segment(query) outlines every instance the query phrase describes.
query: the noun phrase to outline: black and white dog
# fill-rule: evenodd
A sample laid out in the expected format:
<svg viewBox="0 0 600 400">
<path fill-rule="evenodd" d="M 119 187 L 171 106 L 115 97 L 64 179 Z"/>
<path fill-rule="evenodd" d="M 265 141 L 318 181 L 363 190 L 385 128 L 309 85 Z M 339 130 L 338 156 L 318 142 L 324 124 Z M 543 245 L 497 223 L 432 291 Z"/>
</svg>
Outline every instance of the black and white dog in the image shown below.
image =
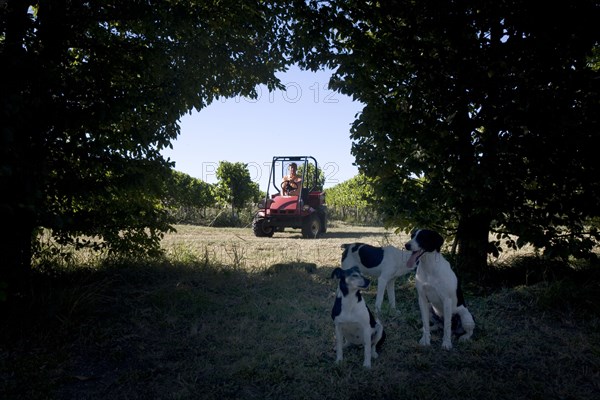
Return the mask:
<svg viewBox="0 0 600 400">
<path fill-rule="evenodd" d="M 347 269 L 336 268 L 331 275 L 339 279 L 339 283 L 331 316 L 334 322 L 336 341 L 336 362 L 342 362 L 343 356 L 344 339 L 347 344 L 364 345 L 364 358 L 363 367 L 371 368 L 371 358 L 377 358 L 385 339 L 385 334 L 382 323 L 373 316 L 361 294 L 360 290 L 368 287 L 370 283 L 360 272 L 357 266 Z"/>
<path fill-rule="evenodd" d="M 362 243 L 352 243 L 348 244 L 342 244 L 343 251 L 341 265 L 343 270 L 358 265 L 361 272 L 366 275 L 377 277 L 378 281 L 375 308 L 377 313 L 380 313 L 385 292 L 387 289 L 388 301 L 392 309 L 396 309 L 395 286 L 395 279 L 415 270 L 406 265 L 412 253 L 397 248 L 393 246 L 378 247 Z"/>
<path fill-rule="evenodd" d="M 454 333 L 461 335 L 459 340 L 467 340 L 472 336 L 475 325 L 473 318 L 466 306 L 457 278 L 450 265 L 440 252 L 444 240 L 439 233 L 429 230 L 416 230 L 411 236 L 411 240 L 405 245 L 406 249 L 412 252 L 409 267 L 418 264 L 416 275 L 416 286 L 418 293 L 418 300 L 423 326 L 423 334 L 419 343 L 424 346 L 430 345 L 430 307 L 436 317 L 443 320 L 443 333 L 442 348 L 448 350 L 452 348 L 451 336 L 453 321 L 456 328 Z"/>
</svg>

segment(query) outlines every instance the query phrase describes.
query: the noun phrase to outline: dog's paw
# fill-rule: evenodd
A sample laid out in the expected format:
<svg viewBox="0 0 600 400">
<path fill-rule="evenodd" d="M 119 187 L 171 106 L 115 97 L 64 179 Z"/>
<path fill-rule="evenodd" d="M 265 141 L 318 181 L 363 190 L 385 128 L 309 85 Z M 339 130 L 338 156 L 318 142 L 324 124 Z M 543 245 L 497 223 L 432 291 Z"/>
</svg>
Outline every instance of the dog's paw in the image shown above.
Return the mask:
<svg viewBox="0 0 600 400">
<path fill-rule="evenodd" d="M 367 369 L 371 369 L 371 363 L 366 360 L 365 361 L 363 364 L 363 367 Z"/>
<path fill-rule="evenodd" d="M 442 343 L 442 349 L 446 350 L 450 350 L 452 349 L 452 345 L 451 341 L 447 341 L 445 339 Z"/>
<path fill-rule="evenodd" d="M 469 341 L 471 336 L 471 334 L 467 334 L 463 335 L 459 337 L 459 341 L 462 342 Z"/>
<path fill-rule="evenodd" d="M 430 337 L 426 336 L 424 336 L 420 339 L 419 344 L 422 346 L 430 346 Z"/>
</svg>

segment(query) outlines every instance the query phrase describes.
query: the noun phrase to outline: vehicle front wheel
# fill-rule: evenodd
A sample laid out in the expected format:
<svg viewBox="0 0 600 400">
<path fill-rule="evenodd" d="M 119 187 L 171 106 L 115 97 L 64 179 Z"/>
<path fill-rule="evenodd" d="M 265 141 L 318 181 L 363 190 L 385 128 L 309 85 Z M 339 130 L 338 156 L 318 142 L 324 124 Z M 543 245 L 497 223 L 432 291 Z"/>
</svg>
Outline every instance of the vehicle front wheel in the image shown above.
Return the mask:
<svg viewBox="0 0 600 400">
<path fill-rule="evenodd" d="M 303 237 L 308 238 L 317 238 L 320 236 L 322 227 L 321 220 L 317 214 L 313 213 L 304 219 L 302 229 L 302 233 Z"/>
<path fill-rule="evenodd" d="M 274 228 L 270 226 L 265 226 L 265 219 L 260 217 L 259 218 L 255 218 L 253 221 L 253 231 L 256 237 L 272 237 L 274 233 Z"/>
</svg>

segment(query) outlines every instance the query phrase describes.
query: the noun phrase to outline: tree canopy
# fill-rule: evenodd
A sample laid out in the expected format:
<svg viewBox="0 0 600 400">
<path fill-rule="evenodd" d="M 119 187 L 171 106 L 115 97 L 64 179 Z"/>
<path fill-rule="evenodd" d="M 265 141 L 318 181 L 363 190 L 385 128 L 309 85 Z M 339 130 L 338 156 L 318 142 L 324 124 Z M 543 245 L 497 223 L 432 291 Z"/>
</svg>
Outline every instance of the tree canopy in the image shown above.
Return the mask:
<svg viewBox="0 0 600 400">
<path fill-rule="evenodd" d="M 2 221 L 0 249 L 5 259 L 0 270 L 0 280 L 11 280 L 11 271 L 23 271 L 30 262 L 32 233 L 39 226 L 50 228 L 58 238 L 84 245 L 76 239 L 84 235 L 110 250 L 131 250 L 144 252 L 157 250 L 162 232 L 169 229 L 166 213 L 160 202 L 171 163 L 159 154 L 179 133 L 179 117 L 193 109 L 201 109 L 217 98 L 239 95 L 253 97 L 257 84 L 266 84 L 270 89 L 281 86 L 274 72 L 286 69 L 289 40 L 289 2 L 273 0 L 259 2 L 232 0 L 213 2 L 188 0 L 140 1 L 91 0 L 82 2 L 9 0 L 0 3 L 0 63 L 3 67 L 0 83 L 0 117 L 2 124 L 0 135 L 0 217 Z"/>
<path fill-rule="evenodd" d="M 352 128 L 353 152 L 360 170 L 373 180 L 380 208 L 402 229 L 416 222 L 457 235 L 463 263 L 477 268 L 485 264 L 487 251 L 499 251 L 498 242 L 489 247 L 488 233 L 514 234 L 553 255 L 586 255 L 599 238 L 587 222 L 599 212 L 600 184 L 595 140 L 598 132 L 598 5 L 596 0 L 551 3 L 504 0 L 465 1 L 397 0 L 387 2 L 266 0 L 261 2 L 232 0 L 213 2 L 190 0 L 141 1 L 92 0 L 83 2 L 8 0 L 0 3 L 0 94 L 0 221 L 0 251 L 5 259 L 0 269 L 0 281 L 15 282 L 12 271 L 24 271 L 31 261 L 31 237 L 37 227 L 50 228 L 57 240 L 82 246 L 93 245 L 120 252 L 156 252 L 162 233 L 171 228 L 163 202 L 172 164 L 159 153 L 179 134 L 179 118 L 193 109 L 200 110 L 219 97 L 256 96 L 256 84 L 266 84 L 269 90 L 281 86 L 275 74 L 297 60 L 303 67 L 315 69 L 325 66 L 335 70 L 331 87 L 366 104 Z"/>
<path fill-rule="evenodd" d="M 359 170 L 375 179 L 374 184 L 381 206 L 393 224 L 406 230 L 416 223 L 457 235 L 461 266 L 476 269 L 486 265 L 488 252 L 500 251 L 500 242 L 488 242 L 488 232 L 495 232 L 510 245 L 514 245 L 505 234 L 519 235 L 519 244 L 532 243 L 549 255 L 587 255 L 600 237 L 586 222 L 598 215 L 600 194 L 599 167 L 595 145 L 599 131 L 599 75 L 590 58 L 598 45 L 599 6 L 596 1 L 542 3 L 512 0 L 490 1 L 423 1 L 401 0 L 374 3 L 345 0 L 325 2 L 311 1 L 304 22 L 303 65 L 313 68 L 325 64 L 336 71 L 329 85 L 366 105 L 352 127 L 353 150 Z"/>
</svg>

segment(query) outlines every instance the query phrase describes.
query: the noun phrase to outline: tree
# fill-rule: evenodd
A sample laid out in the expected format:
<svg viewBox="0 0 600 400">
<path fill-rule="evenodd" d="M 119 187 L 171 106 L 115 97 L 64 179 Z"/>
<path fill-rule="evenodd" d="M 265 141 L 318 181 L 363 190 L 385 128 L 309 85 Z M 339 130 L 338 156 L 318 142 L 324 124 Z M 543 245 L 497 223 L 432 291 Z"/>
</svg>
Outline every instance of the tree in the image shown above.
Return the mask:
<svg viewBox="0 0 600 400">
<path fill-rule="evenodd" d="M 176 216 L 177 222 L 183 222 L 187 223 L 198 222 L 198 216 L 205 214 L 206 208 L 214 206 L 216 201 L 214 191 L 214 186 L 184 173 L 178 171 L 172 170 L 170 178 L 167 183 L 168 188 L 166 197 L 164 201 L 172 216 Z"/>
<path fill-rule="evenodd" d="M 247 164 L 239 162 L 233 163 L 225 161 L 220 161 L 216 173 L 217 177 L 219 181 L 217 185 L 217 196 L 223 204 L 231 204 L 232 216 L 235 216 L 236 211 L 239 211 L 247 205 L 250 200 L 257 202 L 260 196 L 260 192 L 258 184 L 252 181 Z"/>
<path fill-rule="evenodd" d="M 273 73 L 286 68 L 289 42 L 288 2 L 273 0 L 261 2 L 225 0 L 217 3 L 191 0 L 151 1 L 90 0 L 81 2 L 8 0 L 0 3 L 0 63 L 4 69 L 0 79 L 0 118 L 2 125 L 0 136 L 0 216 L 1 226 L 0 249 L 4 259 L 0 268 L 0 280 L 13 284 L 24 277 L 31 261 L 32 234 L 37 227 L 48 227 L 60 240 L 85 245 L 78 238 L 85 235 L 95 238 L 95 244 L 113 251 L 157 251 L 162 234 L 169 228 L 166 211 L 160 201 L 164 194 L 171 164 L 159 154 L 179 134 L 179 118 L 194 108 L 198 111 L 219 97 L 256 96 L 256 84 L 266 84 L 271 90 L 281 85 Z"/>
<path fill-rule="evenodd" d="M 505 235 L 518 234 L 519 244 L 532 243 L 549 255 L 588 255 L 599 238 L 598 231 L 585 225 L 588 218 L 598 215 L 600 190 L 595 142 L 599 133 L 598 108 L 599 76 L 589 59 L 598 44 L 598 8 L 596 0 L 549 3 L 514 1 L 397 1 L 373 3 L 341 0 L 328 2 L 311 2 L 300 22 L 305 24 L 297 55 L 310 69 L 323 65 L 336 70 L 329 85 L 366 105 L 352 127 L 353 150 L 359 170 L 371 177 L 390 221 L 407 230 L 414 222 L 457 235 L 459 266 L 476 272 L 487 264 L 487 253 L 501 250 L 499 241 L 488 242 L 489 231 L 496 232 L 510 247 L 515 245 Z"/>
</svg>

